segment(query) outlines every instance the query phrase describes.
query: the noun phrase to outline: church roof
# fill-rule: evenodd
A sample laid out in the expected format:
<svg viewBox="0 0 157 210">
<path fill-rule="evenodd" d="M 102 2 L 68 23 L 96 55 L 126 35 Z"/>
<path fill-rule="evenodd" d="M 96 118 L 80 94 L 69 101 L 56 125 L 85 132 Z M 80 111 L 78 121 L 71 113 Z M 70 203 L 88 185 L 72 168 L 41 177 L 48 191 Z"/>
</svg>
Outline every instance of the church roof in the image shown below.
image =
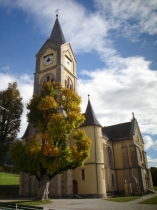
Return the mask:
<svg viewBox="0 0 157 210">
<path fill-rule="evenodd" d="M 54 42 L 56 42 L 60 44 L 62 44 L 66 43 L 62 30 L 58 19 L 58 15 L 56 15 L 56 20 L 54 25 L 49 39 Z"/>
<path fill-rule="evenodd" d="M 108 136 L 111 141 L 116 141 L 120 140 L 129 139 L 130 133 L 131 135 L 132 122 L 125 122 L 127 123 L 115 124 L 117 125 L 107 126 L 105 128 L 105 125 L 102 129 L 102 132 Z"/>
<path fill-rule="evenodd" d="M 98 121 L 95 114 L 91 104 L 89 99 L 88 104 L 86 110 L 86 112 L 84 114 L 85 120 L 83 124 L 81 126 L 93 125 L 97 125 L 102 127 L 100 123 Z"/>
<path fill-rule="evenodd" d="M 24 134 L 21 138 L 24 139 L 30 137 L 30 135 L 35 134 L 35 129 L 32 123 L 29 123 L 27 126 L 26 130 Z"/>
</svg>

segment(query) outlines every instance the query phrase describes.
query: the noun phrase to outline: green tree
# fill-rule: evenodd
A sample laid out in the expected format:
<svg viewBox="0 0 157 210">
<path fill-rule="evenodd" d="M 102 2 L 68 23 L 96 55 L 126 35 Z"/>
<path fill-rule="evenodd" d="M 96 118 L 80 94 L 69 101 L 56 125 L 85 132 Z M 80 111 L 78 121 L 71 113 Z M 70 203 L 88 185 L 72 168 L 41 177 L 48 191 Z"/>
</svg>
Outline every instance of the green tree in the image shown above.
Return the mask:
<svg viewBox="0 0 157 210">
<path fill-rule="evenodd" d="M 39 185 L 37 196 L 38 199 L 48 199 L 48 190 L 50 181 L 58 174 L 62 173 L 65 171 L 74 169 L 83 165 L 86 159 L 89 157 L 90 153 L 91 140 L 86 135 L 85 131 L 78 129 L 80 125 L 84 122 L 84 117 L 81 113 L 80 107 L 81 99 L 73 90 L 66 89 L 61 87 L 60 83 L 48 83 L 50 82 L 44 84 L 39 96 L 33 96 L 29 103 L 27 107 L 29 111 L 28 115 L 27 115 L 29 123 L 32 123 L 38 132 L 36 135 L 30 137 L 29 141 L 25 144 L 20 141 L 16 141 L 11 148 L 11 154 L 14 165 L 20 170 L 24 171 L 30 175 L 34 175 L 38 181 Z M 73 139 L 71 143 L 69 140 L 70 136 Z"/>
<path fill-rule="evenodd" d="M 157 186 L 157 167 L 152 167 L 150 168 L 152 177 L 153 185 L 153 186 Z"/>
<path fill-rule="evenodd" d="M 17 83 L 15 82 L 8 84 L 8 88 L 4 90 L 0 91 L 0 165 L 2 165 L 5 154 L 8 152 L 10 144 L 15 140 L 19 131 L 20 126 L 20 122 L 21 122 L 20 118 L 22 114 L 23 110 L 22 98 L 21 98 L 19 90 L 17 88 Z"/>
</svg>

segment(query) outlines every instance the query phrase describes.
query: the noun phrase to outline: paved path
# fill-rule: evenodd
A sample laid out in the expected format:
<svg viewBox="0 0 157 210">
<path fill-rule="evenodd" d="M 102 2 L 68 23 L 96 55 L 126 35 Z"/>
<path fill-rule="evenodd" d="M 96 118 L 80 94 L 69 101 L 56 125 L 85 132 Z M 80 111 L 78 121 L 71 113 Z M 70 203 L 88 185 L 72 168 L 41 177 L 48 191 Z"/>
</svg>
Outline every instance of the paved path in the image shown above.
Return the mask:
<svg viewBox="0 0 157 210">
<path fill-rule="evenodd" d="M 157 205 L 139 204 L 138 203 L 142 201 L 156 196 L 157 194 L 148 194 L 150 195 L 145 195 L 133 201 L 122 203 L 107 201 L 103 199 L 52 199 L 53 203 L 51 204 L 44 205 L 44 210 L 157 210 Z"/>
<path fill-rule="evenodd" d="M 144 200 L 157 196 L 157 194 L 148 194 L 150 195 L 146 195 L 142 196 L 135 200 L 123 203 L 113 202 L 102 199 L 52 199 L 53 203 L 51 204 L 43 205 L 44 209 L 45 210 L 157 210 L 157 205 L 139 204 L 138 203 Z M 0 201 L 7 202 L 12 201 L 14 200 L 0 200 Z M 30 198 L 27 199 L 21 198 L 23 200 L 30 200 Z"/>
</svg>

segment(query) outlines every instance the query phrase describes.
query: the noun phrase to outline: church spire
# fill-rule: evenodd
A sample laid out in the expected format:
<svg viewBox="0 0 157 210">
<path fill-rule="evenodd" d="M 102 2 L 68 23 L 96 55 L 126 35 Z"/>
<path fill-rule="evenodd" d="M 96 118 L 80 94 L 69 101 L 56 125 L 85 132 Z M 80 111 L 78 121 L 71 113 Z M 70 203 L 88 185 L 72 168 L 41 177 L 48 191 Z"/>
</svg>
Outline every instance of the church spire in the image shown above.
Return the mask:
<svg viewBox="0 0 157 210">
<path fill-rule="evenodd" d="M 67 43 L 66 42 L 62 31 L 58 18 L 58 14 L 57 12 L 55 24 L 54 25 L 49 39 L 54 42 L 61 44 Z"/>
<path fill-rule="evenodd" d="M 80 126 L 94 125 L 101 126 L 102 127 L 100 123 L 98 121 L 95 114 L 91 104 L 90 102 L 89 95 L 88 96 L 88 103 L 85 114 L 84 113 L 85 119 L 85 120 L 83 124 Z"/>
</svg>

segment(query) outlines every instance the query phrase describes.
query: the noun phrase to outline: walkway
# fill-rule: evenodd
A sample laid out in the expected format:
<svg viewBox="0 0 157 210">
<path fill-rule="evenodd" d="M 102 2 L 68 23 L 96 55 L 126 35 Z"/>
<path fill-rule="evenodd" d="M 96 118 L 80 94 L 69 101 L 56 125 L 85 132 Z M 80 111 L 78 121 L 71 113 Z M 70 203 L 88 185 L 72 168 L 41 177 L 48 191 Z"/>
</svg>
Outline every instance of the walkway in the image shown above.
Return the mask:
<svg viewBox="0 0 157 210">
<path fill-rule="evenodd" d="M 43 205 L 44 209 L 45 210 L 157 210 L 157 205 L 139 204 L 138 203 L 144 200 L 157 196 L 157 192 L 156 194 L 150 194 L 139 197 L 140 198 L 129 202 L 121 203 L 117 202 L 113 202 L 102 199 L 52 199 L 52 204 Z M 7 202 L 15 200 L 19 200 L 20 199 L 11 199 L 9 200 L 0 200 L 2 202 Z M 24 199 L 21 198 L 20 200 L 30 200 L 30 198 Z"/>
<path fill-rule="evenodd" d="M 139 204 L 138 203 L 142 201 L 156 196 L 157 194 L 148 194 L 150 195 L 145 195 L 141 197 L 138 199 L 128 202 L 122 203 L 107 201 L 103 199 L 52 199 L 53 203 L 51 204 L 44 205 L 44 210 L 157 210 L 157 205 Z"/>
</svg>

